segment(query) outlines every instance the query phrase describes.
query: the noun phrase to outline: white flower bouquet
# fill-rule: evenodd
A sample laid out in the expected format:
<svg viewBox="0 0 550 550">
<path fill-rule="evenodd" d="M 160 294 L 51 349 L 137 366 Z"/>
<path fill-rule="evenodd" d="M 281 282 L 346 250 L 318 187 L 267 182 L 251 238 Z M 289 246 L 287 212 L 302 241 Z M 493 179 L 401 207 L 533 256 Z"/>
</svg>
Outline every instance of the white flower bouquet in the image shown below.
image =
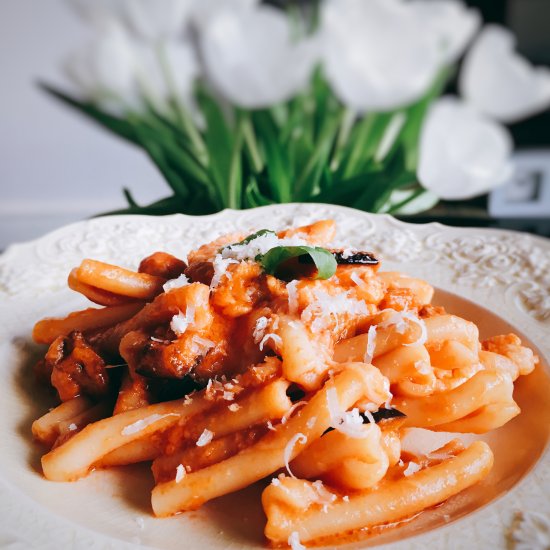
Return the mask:
<svg viewBox="0 0 550 550">
<path fill-rule="evenodd" d="M 458 0 L 320 0 L 304 9 L 292 8 L 285 11 L 251 0 L 73 0 L 73 4 L 94 29 L 94 41 L 70 57 L 65 68 L 77 90 L 68 94 L 43 84 L 47 91 L 121 137 L 142 148 L 159 169 L 172 191 L 170 196 L 148 206 L 139 206 L 126 189 L 129 206 L 124 212 L 159 214 L 171 213 L 204 214 L 227 208 L 245 208 L 284 202 L 320 202 L 340 204 L 374 212 L 413 213 L 431 208 L 440 199 L 464 199 L 485 193 L 510 177 L 512 140 L 503 123 L 514 122 L 550 106 L 550 70 L 533 67 L 514 52 L 514 39 L 508 31 L 495 25 L 481 28 L 481 16 Z M 461 97 L 440 97 L 463 55 L 458 81 Z"/>
</svg>

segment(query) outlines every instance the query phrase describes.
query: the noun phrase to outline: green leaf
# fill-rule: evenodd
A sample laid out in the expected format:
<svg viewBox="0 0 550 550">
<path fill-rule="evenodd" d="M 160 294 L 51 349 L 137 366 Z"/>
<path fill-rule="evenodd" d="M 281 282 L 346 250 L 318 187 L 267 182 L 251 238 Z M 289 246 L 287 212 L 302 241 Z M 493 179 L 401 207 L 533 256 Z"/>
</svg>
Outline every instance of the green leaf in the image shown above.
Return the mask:
<svg viewBox="0 0 550 550">
<path fill-rule="evenodd" d="M 215 186 L 221 208 L 230 206 L 230 193 L 228 177 L 231 172 L 232 164 L 234 164 L 234 143 L 233 134 L 230 129 L 219 105 L 206 91 L 199 89 L 197 93 L 197 100 L 206 122 L 206 128 L 204 132 L 204 139 L 208 152 L 208 164 L 210 177 Z"/>
<path fill-rule="evenodd" d="M 292 258 L 298 258 L 301 256 L 310 256 L 314 263 L 317 269 L 317 274 L 314 279 L 328 279 L 336 272 L 337 264 L 336 260 L 333 255 L 329 250 L 320 247 L 304 246 L 278 246 L 271 249 L 265 254 L 258 259 L 266 272 L 275 276 L 281 264 Z"/>
<path fill-rule="evenodd" d="M 259 189 L 257 180 L 251 176 L 245 189 L 243 198 L 244 202 L 244 206 L 247 208 L 251 208 L 276 204 L 274 201 L 264 195 Z"/>
<path fill-rule="evenodd" d="M 257 111 L 252 114 L 258 140 L 262 145 L 264 149 L 266 162 L 267 180 L 272 197 L 279 203 L 286 203 L 292 201 L 292 181 L 291 166 L 288 157 L 288 151 L 284 145 L 280 140 L 277 127 L 273 122 L 272 117 L 264 111 Z"/>
<path fill-rule="evenodd" d="M 45 83 L 39 82 L 39 87 L 47 93 L 65 104 L 77 110 L 100 125 L 126 140 L 134 144 L 138 144 L 132 125 L 123 119 L 103 112 L 92 103 L 78 100 L 64 93 Z"/>
</svg>

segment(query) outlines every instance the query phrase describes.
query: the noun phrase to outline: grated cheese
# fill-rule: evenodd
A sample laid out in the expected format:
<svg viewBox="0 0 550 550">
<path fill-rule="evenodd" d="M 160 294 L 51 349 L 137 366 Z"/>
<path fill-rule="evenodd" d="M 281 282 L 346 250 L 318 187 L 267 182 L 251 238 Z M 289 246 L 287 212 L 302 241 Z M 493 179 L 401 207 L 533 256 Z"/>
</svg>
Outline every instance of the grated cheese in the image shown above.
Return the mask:
<svg viewBox="0 0 550 550">
<path fill-rule="evenodd" d="M 253 334 L 254 343 L 258 344 L 263 338 L 265 334 L 265 330 L 269 322 L 267 317 L 263 316 L 257 319 L 254 327 Z"/>
<path fill-rule="evenodd" d="M 391 311 L 391 313 L 388 319 L 378 325 L 381 328 L 385 328 L 395 324 L 395 331 L 402 335 L 407 329 L 406 319 L 418 325 L 421 330 L 421 334 L 416 341 L 403 345 L 410 346 L 420 344 L 425 344 L 427 340 L 427 329 L 424 321 L 409 311 L 398 311 L 391 309 L 389 309 L 383 311 Z"/>
<path fill-rule="evenodd" d="M 289 314 L 296 314 L 298 307 L 298 300 L 297 287 L 298 281 L 294 280 L 286 284 L 286 288 L 288 293 L 288 300 Z"/>
<path fill-rule="evenodd" d="M 307 437 L 302 433 L 297 433 L 291 438 L 285 447 L 283 455 L 284 459 L 285 466 L 289 474 L 292 478 L 296 479 L 296 477 L 291 471 L 289 466 L 289 462 L 291 458 L 294 447 L 297 443 L 305 444 L 307 441 Z"/>
<path fill-rule="evenodd" d="M 229 404 L 228 408 L 231 412 L 235 412 L 239 410 L 241 407 L 239 404 L 235 403 L 234 403 L 230 405 Z"/>
<path fill-rule="evenodd" d="M 166 292 L 173 289 L 178 288 L 189 285 L 190 283 L 189 279 L 187 278 L 185 274 L 181 274 L 180 276 L 174 279 L 168 280 L 163 286 L 163 290 Z"/>
<path fill-rule="evenodd" d="M 408 477 L 419 471 L 422 468 L 416 463 L 411 461 L 403 472 L 404 476 Z"/>
<path fill-rule="evenodd" d="M 180 310 L 178 314 L 174 315 L 170 323 L 170 328 L 178 337 L 185 333 L 188 327 L 194 322 L 195 318 L 195 309 L 193 305 L 188 305 L 186 309 L 186 313 L 184 315 Z"/>
<path fill-rule="evenodd" d="M 276 429 L 273 425 L 271 421 L 268 420 L 266 424 L 266 425 L 269 430 L 276 431 Z"/>
<path fill-rule="evenodd" d="M 350 499 L 348 495 L 346 495 L 342 497 L 343 499 L 344 500 L 342 501 L 349 502 Z"/>
<path fill-rule="evenodd" d="M 231 278 L 231 273 L 227 272 L 228 265 L 240 263 L 235 260 L 230 258 L 223 258 L 221 254 L 217 254 L 214 258 L 212 264 L 214 269 L 214 273 L 210 285 L 210 289 L 215 289 L 220 283 L 223 277 Z"/>
<path fill-rule="evenodd" d="M 259 345 L 259 348 L 262 352 L 264 346 L 267 342 L 267 341 L 271 339 L 275 345 L 281 346 L 282 344 L 282 338 L 278 335 L 274 333 L 267 333 L 262 339 Z"/>
<path fill-rule="evenodd" d="M 77 430 L 77 425 L 75 423 L 71 423 L 70 425 L 69 423 L 68 429 L 69 431 L 73 431 Z"/>
<path fill-rule="evenodd" d="M 375 325 L 369 327 L 367 338 L 367 343 L 366 350 L 364 358 L 364 362 L 370 364 L 374 357 L 375 348 L 376 344 L 376 335 L 377 329 Z"/>
<path fill-rule="evenodd" d="M 331 504 L 337 499 L 337 495 L 331 492 L 326 488 L 321 480 L 317 480 L 312 483 L 313 487 L 317 493 L 318 497 L 317 502 L 324 505 Z"/>
<path fill-rule="evenodd" d="M 299 535 L 297 531 L 293 531 L 288 538 L 287 542 L 291 549 L 292 550 L 306 550 L 306 548 L 300 541 Z"/>
<path fill-rule="evenodd" d="M 299 401 L 292 405 L 290 408 L 284 415 L 281 419 L 281 424 L 285 424 L 297 408 L 299 408 L 307 404 L 307 402 L 305 401 Z"/>
<path fill-rule="evenodd" d="M 196 443 L 196 446 L 201 447 L 205 446 L 211 442 L 213 438 L 214 434 L 213 432 L 207 429 L 204 429 L 204 430 L 198 439 Z"/>
<path fill-rule="evenodd" d="M 153 414 L 143 419 L 138 420 L 135 422 L 123 428 L 120 434 L 124 436 L 132 435 L 139 432 L 143 430 L 149 426 L 164 418 L 171 416 L 180 416 L 175 413 L 168 413 L 163 415 L 159 414 Z"/>
<path fill-rule="evenodd" d="M 176 483 L 180 483 L 186 474 L 186 470 L 182 464 L 179 464 L 176 469 L 176 473 L 175 480 Z"/>
<path fill-rule="evenodd" d="M 332 387 L 327 390 L 327 405 L 329 413 L 331 427 L 352 438 L 364 438 L 368 435 L 367 431 L 362 429 L 363 421 L 357 408 L 355 408 L 348 412 L 342 410 L 340 406 L 336 389 Z"/>
<path fill-rule="evenodd" d="M 235 395 L 233 392 L 229 391 L 224 391 L 223 394 L 223 399 L 229 401 L 235 400 L 234 399 Z"/>
<path fill-rule="evenodd" d="M 354 282 L 357 286 L 361 286 L 365 283 L 364 282 L 361 278 L 357 272 L 353 272 L 350 277 L 351 281 Z"/>
<path fill-rule="evenodd" d="M 245 244 L 238 244 L 225 247 L 221 252 L 221 258 L 242 261 L 248 260 L 253 261 L 259 256 L 263 255 L 273 248 L 280 246 L 301 246 L 310 244 L 305 240 L 296 236 L 281 238 L 272 233 L 267 233 L 256 237 Z"/>
<path fill-rule="evenodd" d="M 324 291 L 318 289 L 314 291 L 315 300 L 306 307 L 302 313 L 301 317 L 304 322 L 311 322 L 311 329 L 314 331 L 322 330 L 327 327 L 330 317 L 333 317 L 336 321 L 336 326 L 338 329 L 338 315 L 345 314 L 357 316 L 358 315 L 368 315 L 368 310 L 365 302 L 355 299 L 349 297 L 349 292 L 331 295 Z"/>
<path fill-rule="evenodd" d="M 197 335 L 193 335 L 192 340 L 192 349 L 193 353 L 204 355 L 207 351 L 216 346 L 215 342 L 211 340 L 201 337 Z"/>
</svg>

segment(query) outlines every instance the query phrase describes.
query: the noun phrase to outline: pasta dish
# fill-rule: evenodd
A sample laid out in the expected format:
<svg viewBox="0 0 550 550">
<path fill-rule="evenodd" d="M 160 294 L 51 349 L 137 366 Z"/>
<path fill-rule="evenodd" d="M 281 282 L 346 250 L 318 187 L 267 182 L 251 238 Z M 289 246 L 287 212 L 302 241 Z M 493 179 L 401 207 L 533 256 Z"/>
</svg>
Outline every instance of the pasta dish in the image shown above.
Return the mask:
<svg viewBox="0 0 550 550">
<path fill-rule="evenodd" d="M 32 338 L 49 348 L 36 367 L 36 376 L 58 396 L 60 404 L 33 423 L 33 436 L 50 450 L 41 458 L 44 476 L 51 481 L 74 481 L 97 469 L 150 461 L 155 482 L 151 500 L 153 514 L 162 517 L 193 510 L 210 500 L 263 480 L 262 504 L 267 520 L 264 533 L 271 543 L 300 549 L 338 536 L 406 520 L 483 480 L 492 468 L 494 454 L 483 440 L 465 444 L 454 436 L 439 449 L 413 452 L 403 442 L 416 429 L 452 433 L 483 434 L 503 425 L 521 412 L 513 399 L 514 381 L 534 370 L 539 358 L 514 334 L 496 335 L 480 342 L 477 325 L 431 304 L 434 290 L 427 282 L 400 273 L 382 271 L 376 254 L 335 244 L 336 227 L 332 219 L 277 232 L 263 229 L 252 234 L 227 234 L 190 252 L 185 260 L 160 251 L 142 259 L 137 272 L 87 258 L 68 275 L 68 286 L 100 306 L 37 322 Z"/>
</svg>

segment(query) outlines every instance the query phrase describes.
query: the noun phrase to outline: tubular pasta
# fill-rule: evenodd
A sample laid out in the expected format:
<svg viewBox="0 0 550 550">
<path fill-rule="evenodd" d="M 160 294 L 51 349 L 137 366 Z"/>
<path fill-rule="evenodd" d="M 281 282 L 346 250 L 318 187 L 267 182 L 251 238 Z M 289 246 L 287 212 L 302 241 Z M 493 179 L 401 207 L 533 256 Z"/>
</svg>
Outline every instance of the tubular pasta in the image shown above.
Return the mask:
<svg viewBox="0 0 550 550">
<path fill-rule="evenodd" d="M 152 298 L 161 292 L 166 279 L 145 273 L 134 272 L 117 266 L 93 260 L 84 260 L 79 267 L 74 270 L 71 274 L 76 281 L 92 287 L 118 295 L 145 300 Z"/>
<path fill-rule="evenodd" d="M 271 484 L 265 490 L 262 496 L 262 503 L 268 519 L 265 531 L 267 538 L 274 543 L 281 543 L 287 541 L 292 532 L 297 532 L 301 541 L 305 542 L 383 523 L 394 522 L 442 502 L 451 496 L 482 480 L 489 472 L 493 463 L 493 454 L 486 443 L 479 441 L 473 443 L 464 451 L 457 456 L 420 471 L 412 476 L 388 482 L 376 490 L 350 495 L 348 500 L 339 499 L 327 507 L 325 512 L 321 512 L 321 506 L 313 504 L 306 509 L 301 507 L 293 509 L 283 504 L 288 501 L 283 487 Z"/>
<path fill-rule="evenodd" d="M 137 439 L 143 438 L 153 433 L 166 429 L 177 422 L 206 410 L 212 406 L 212 402 L 196 397 L 190 403 L 183 400 L 161 403 L 130 411 L 90 424 L 63 445 L 51 451 L 42 458 L 43 471 L 46 478 L 55 481 L 69 481 L 77 479 L 87 474 L 90 468 L 104 456 L 115 449 Z"/>
<path fill-rule="evenodd" d="M 89 308 L 85 310 L 73 313 L 62 319 L 47 318 L 40 321 L 34 326 L 32 337 L 35 342 L 41 344 L 51 344 L 54 340 L 60 336 L 65 336 L 74 331 L 87 332 L 110 327 L 126 320 L 134 316 L 137 312 L 143 308 L 143 303 L 131 303 L 123 305 L 103 308 L 99 309 L 93 308 Z"/>
<path fill-rule="evenodd" d="M 513 388 L 512 380 L 508 375 L 482 371 L 450 392 L 435 394 L 425 397 L 399 397 L 394 400 L 394 405 L 408 416 L 404 422 L 404 426 L 417 427 L 429 427 L 438 430 L 442 424 L 448 426 L 452 422 L 458 420 L 471 414 L 482 406 L 498 403 L 514 403 L 512 396 Z M 447 429 L 441 431 L 452 431 Z"/>
<path fill-rule="evenodd" d="M 330 414 L 328 409 L 326 392 L 329 387 L 335 387 L 342 407 L 348 408 L 361 398 L 367 395 L 372 401 L 382 403 L 387 395 L 381 375 L 373 367 L 366 365 L 351 364 L 312 397 L 308 404 L 286 423 L 273 432 L 268 434 L 256 444 L 227 460 L 187 475 L 180 483 L 170 482 L 160 484 L 155 487 L 152 494 L 152 504 L 155 515 L 166 516 L 178 512 L 197 508 L 208 500 L 242 488 L 284 466 L 284 450 L 296 434 L 303 434 L 305 442 L 298 441 L 291 450 L 290 459 L 296 456 L 322 434 L 330 425 Z"/>
<path fill-rule="evenodd" d="M 301 227 L 224 235 L 189 252 L 185 261 L 161 251 L 142 259 L 137 272 L 94 260 L 85 260 L 69 274 L 68 286 L 104 307 L 76 312 L 63 319 L 45 319 L 34 325 L 33 340 L 50 347 L 34 371 L 41 382 L 53 388 L 64 402 L 32 423 L 33 436 L 51 450 L 41 458 L 45 478 L 54 481 L 73 481 L 99 468 L 151 461 L 155 484 L 151 498 L 153 514 L 162 517 L 193 510 L 210 500 L 271 477 L 261 497 L 267 520 L 265 534 L 273 544 L 321 543 L 350 531 L 400 521 L 438 504 L 483 479 L 492 467 L 493 455 L 486 443 L 476 441 L 467 448 L 450 433 L 483 434 L 501 426 L 521 412 L 513 398 L 514 380 L 533 371 L 539 359 L 513 334 L 492 336 L 480 343 L 478 326 L 431 303 L 434 291 L 430 283 L 396 272 L 381 272 L 375 254 L 348 246 L 329 250 L 335 235 L 334 220 L 323 220 Z M 415 430 L 449 442 L 430 447 L 433 452 L 413 452 L 409 435 Z"/>
</svg>

